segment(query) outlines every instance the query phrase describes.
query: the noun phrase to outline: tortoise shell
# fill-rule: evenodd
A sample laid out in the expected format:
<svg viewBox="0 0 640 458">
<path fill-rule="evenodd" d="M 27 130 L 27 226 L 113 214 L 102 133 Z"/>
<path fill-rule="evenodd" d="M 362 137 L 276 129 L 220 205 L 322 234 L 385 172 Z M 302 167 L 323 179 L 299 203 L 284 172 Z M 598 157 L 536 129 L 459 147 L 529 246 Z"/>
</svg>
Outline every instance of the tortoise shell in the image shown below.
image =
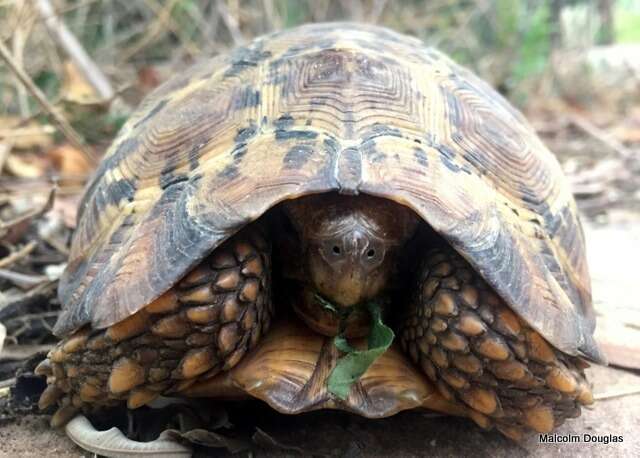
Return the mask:
<svg viewBox="0 0 640 458">
<path fill-rule="evenodd" d="M 478 77 L 420 41 L 380 27 L 335 23 L 310 25 L 261 37 L 248 45 L 194 66 L 157 88 L 128 121 L 102 161 L 82 200 L 68 266 L 58 287 L 63 310 L 54 331 L 62 336 L 88 323 L 95 329 L 105 328 L 128 317 L 162 294 L 226 239 L 281 201 L 311 194 L 335 191 L 344 194 L 363 193 L 386 198 L 411 208 L 460 253 L 525 321 L 567 354 L 602 359 L 592 336 L 595 327 L 583 234 L 574 201 L 558 163 L 520 113 Z"/>
</svg>

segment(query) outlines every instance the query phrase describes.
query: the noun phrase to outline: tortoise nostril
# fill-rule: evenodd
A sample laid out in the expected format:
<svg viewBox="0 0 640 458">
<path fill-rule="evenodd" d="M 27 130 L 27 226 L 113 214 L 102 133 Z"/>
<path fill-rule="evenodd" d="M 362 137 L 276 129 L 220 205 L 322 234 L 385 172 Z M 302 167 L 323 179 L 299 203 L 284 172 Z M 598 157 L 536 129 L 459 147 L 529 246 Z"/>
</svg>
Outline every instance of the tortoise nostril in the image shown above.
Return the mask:
<svg viewBox="0 0 640 458">
<path fill-rule="evenodd" d="M 375 256 L 375 250 L 373 249 L 369 249 L 366 254 L 367 254 L 367 257 L 371 258 Z"/>
<path fill-rule="evenodd" d="M 341 252 L 341 250 L 339 246 L 335 245 L 336 246 L 333 246 L 332 250 L 334 254 L 339 255 Z"/>
</svg>

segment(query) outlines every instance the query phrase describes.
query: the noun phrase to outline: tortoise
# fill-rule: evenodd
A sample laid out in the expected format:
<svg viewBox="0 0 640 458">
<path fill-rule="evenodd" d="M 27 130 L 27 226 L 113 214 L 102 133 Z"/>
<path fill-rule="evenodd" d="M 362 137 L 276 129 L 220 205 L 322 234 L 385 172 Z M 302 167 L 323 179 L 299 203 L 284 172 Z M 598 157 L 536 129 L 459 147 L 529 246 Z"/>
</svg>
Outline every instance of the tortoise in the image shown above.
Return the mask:
<svg viewBox="0 0 640 458">
<path fill-rule="evenodd" d="M 292 414 L 318 409 L 341 409 L 374 419 L 417 407 L 470 418 L 480 426 L 517 440 L 533 432 L 550 432 L 594 400 L 584 373 L 589 361 L 605 361 L 593 337 L 595 323 L 583 234 L 574 200 L 557 161 L 517 110 L 480 78 L 420 41 L 378 26 L 344 23 L 306 25 L 260 37 L 247 45 L 195 65 L 154 90 L 127 122 L 100 164 L 81 201 L 69 262 L 58 286 L 63 308 L 53 332 L 62 339 L 36 370 L 49 381 L 39 407 L 57 406 L 51 425 L 62 426 L 77 413 L 124 402 L 133 410 L 164 394 L 231 399 L 250 397 L 261 399 L 280 412 Z M 380 314 L 398 338 L 351 383 L 344 397 L 329 389 L 327 381 L 346 350 L 335 344 L 334 335 L 361 349 L 374 324 L 361 304 L 380 303 Z"/>
</svg>

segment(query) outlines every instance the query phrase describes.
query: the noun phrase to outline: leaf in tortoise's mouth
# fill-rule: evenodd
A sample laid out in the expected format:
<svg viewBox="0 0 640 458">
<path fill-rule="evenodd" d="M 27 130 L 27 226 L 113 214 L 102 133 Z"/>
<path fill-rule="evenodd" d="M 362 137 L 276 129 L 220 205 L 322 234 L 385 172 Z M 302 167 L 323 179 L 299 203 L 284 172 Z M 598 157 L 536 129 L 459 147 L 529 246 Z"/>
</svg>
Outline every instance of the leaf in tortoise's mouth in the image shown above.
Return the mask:
<svg viewBox="0 0 640 458">
<path fill-rule="evenodd" d="M 395 336 L 393 330 L 384 324 L 382 320 L 382 307 L 379 301 L 371 300 L 347 309 L 341 309 L 320 295 L 315 294 L 316 301 L 324 308 L 338 315 L 340 322 L 340 333 L 334 338 L 333 342 L 336 348 L 346 354 L 337 361 L 327 381 L 328 391 L 343 400 L 347 399 L 352 386 L 382 354 L 386 352 L 391 345 Z M 356 349 L 349 344 L 344 334 L 348 317 L 359 308 L 366 308 L 369 312 L 371 321 L 368 339 L 368 347 L 365 351 Z"/>
</svg>

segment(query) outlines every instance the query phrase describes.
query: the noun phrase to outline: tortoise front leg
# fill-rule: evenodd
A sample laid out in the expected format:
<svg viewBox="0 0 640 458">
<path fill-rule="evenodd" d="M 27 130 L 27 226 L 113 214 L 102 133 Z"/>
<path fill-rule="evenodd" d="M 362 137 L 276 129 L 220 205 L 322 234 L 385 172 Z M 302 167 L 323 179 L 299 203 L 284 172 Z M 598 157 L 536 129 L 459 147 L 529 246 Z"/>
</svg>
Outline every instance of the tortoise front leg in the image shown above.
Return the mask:
<svg viewBox="0 0 640 458">
<path fill-rule="evenodd" d="M 548 433 L 567 418 L 580 416 L 580 405 L 590 405 L 594 400 L 582 370 L 588 365 L 579 359 L 560 352 L 547 343 L 543 337 L 512 312 L 463 258 L 447 245 L 428 252 L 419 270 L 418 285 L 407 316 L 399 332 L 401 344 L 412 359 L 425 373 L 447 400 L 460 402 L 466 406 L 470 417 L 483 428 L 497 427 L 504 435 L 517 440 L 530 431 Z"/>
<path fill-rule="evenodd" d="M 51 421 L 53 427 L 62 426 L 80 410 L 90 410 L 126 401 L 128 408 L 136 408 L 146 404 L 161 394 L 182 391 L 195 382 L 212 377 L 235 366 L 268 330 L 273 313 L 270 289 L 271 247 L 257 228 L 248 228 L 226 242 L 191 272 L 175 287 L 127 319 L 104 330 L 81 329 L 58 344 L 38 367 L 36 372 L 47 376 L 48 386 L 40 398 L 39 405 L 42 410 L 56 403 L 60 406 Z"/>
</svg>

